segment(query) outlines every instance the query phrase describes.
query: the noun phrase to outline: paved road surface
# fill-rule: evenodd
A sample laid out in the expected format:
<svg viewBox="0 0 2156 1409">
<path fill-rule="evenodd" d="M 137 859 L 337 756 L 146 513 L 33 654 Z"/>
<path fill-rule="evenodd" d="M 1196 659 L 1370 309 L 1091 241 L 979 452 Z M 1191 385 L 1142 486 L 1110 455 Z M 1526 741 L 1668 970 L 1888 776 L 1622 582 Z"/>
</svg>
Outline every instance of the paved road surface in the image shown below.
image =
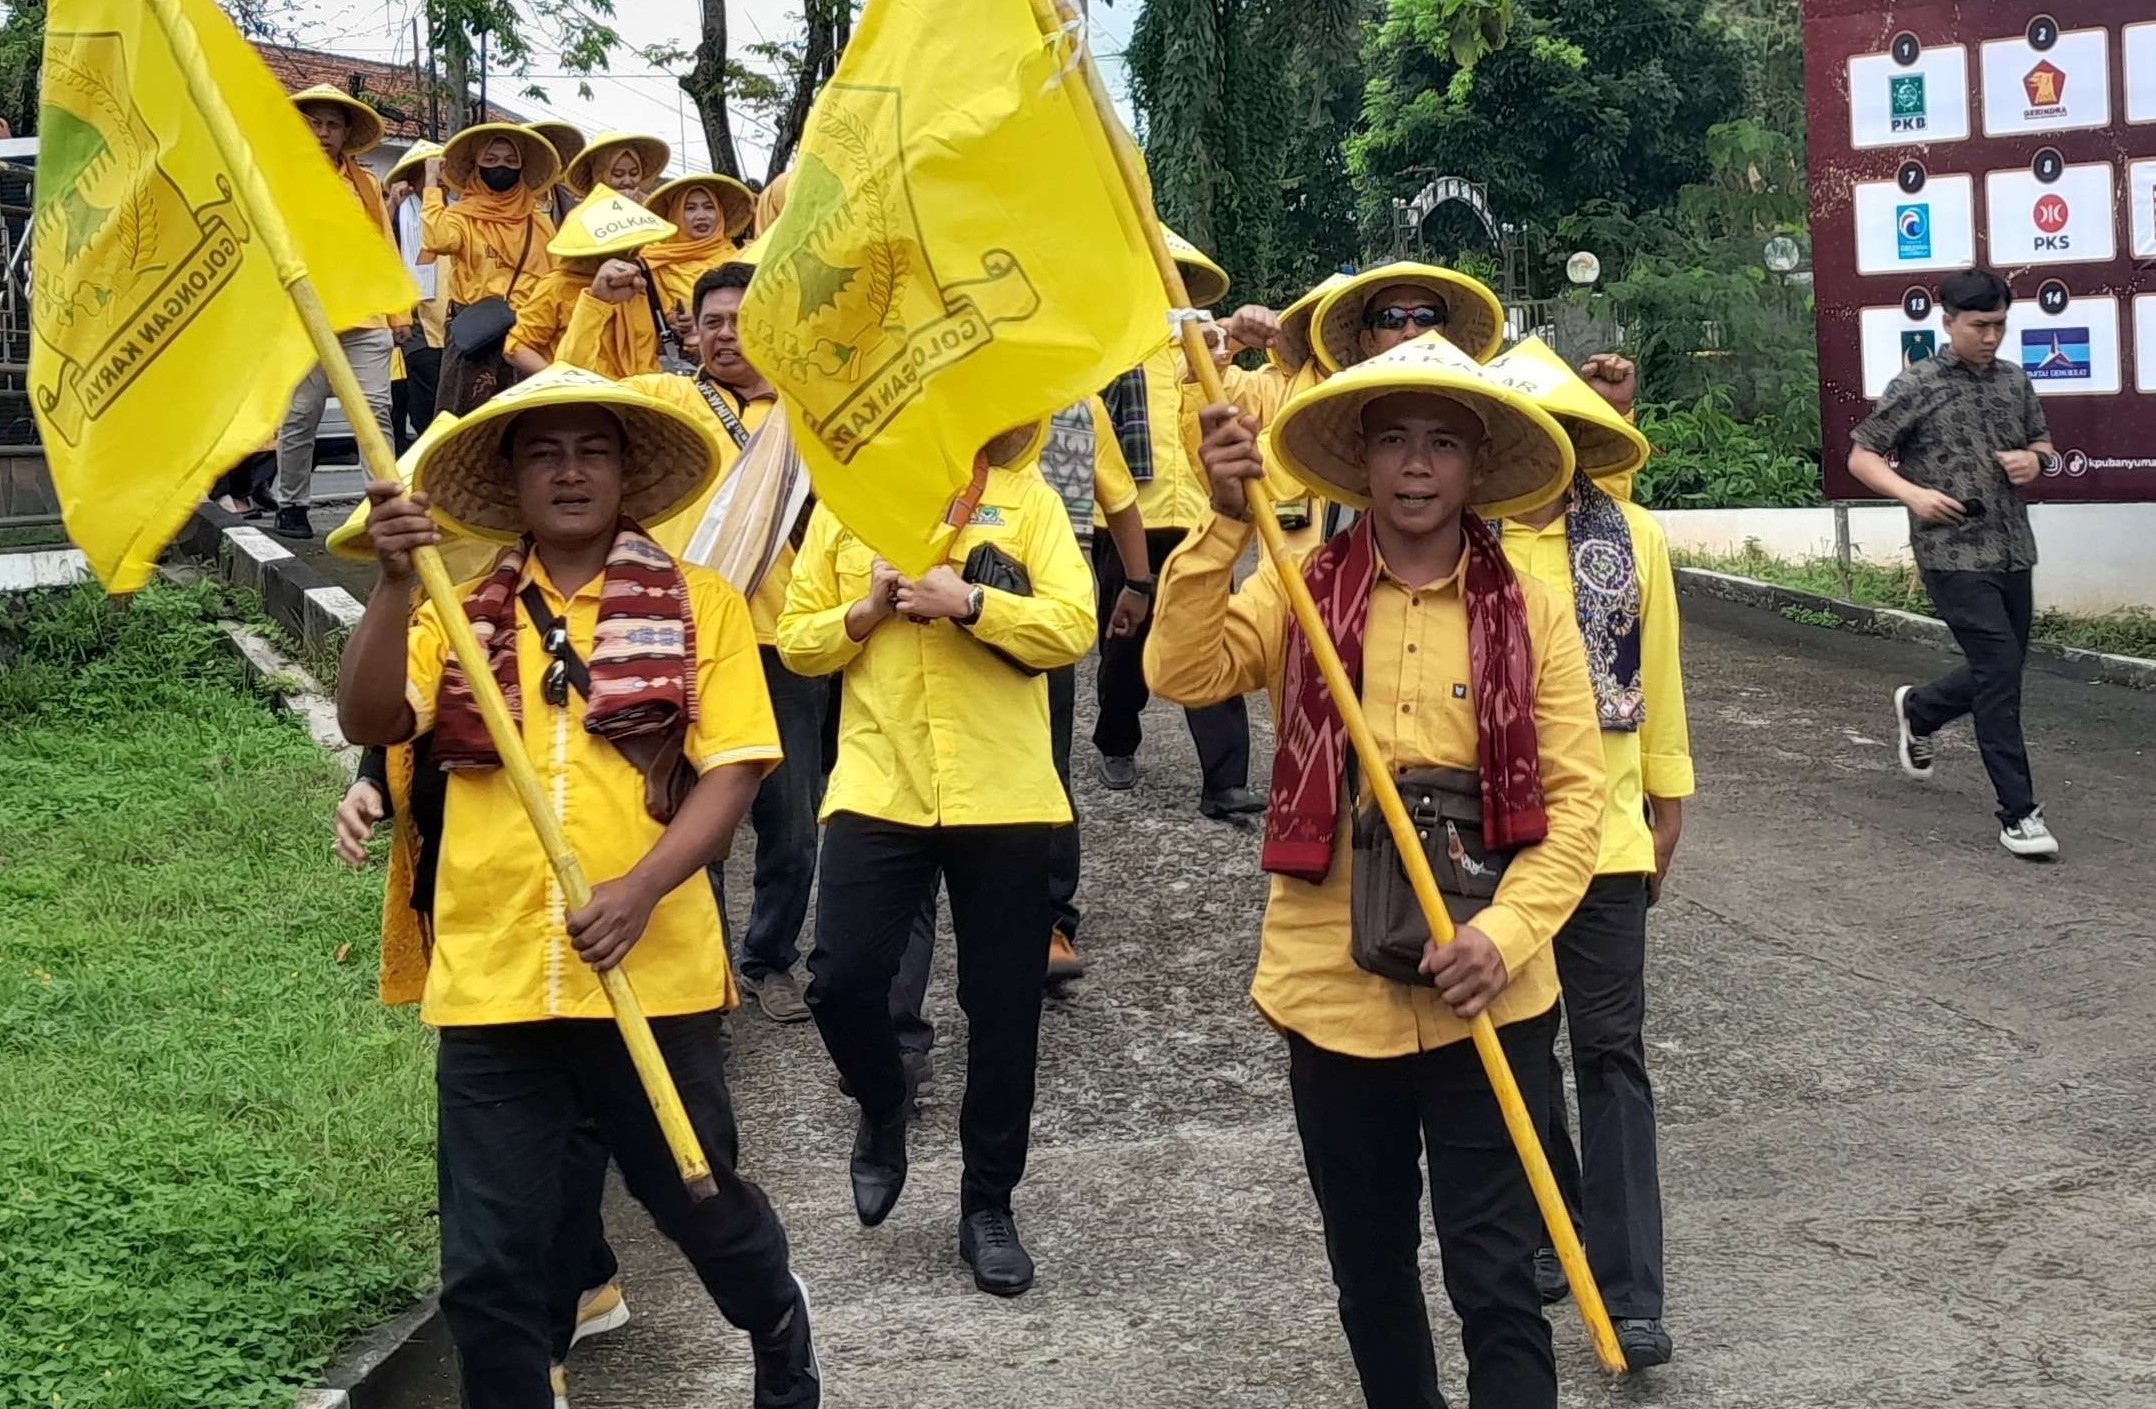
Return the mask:
<svg viewBox="0 0 2156 1409">
<path fill-rule="evenodd" d="M 1701 780 L 1672 892 L 1654 917 L 1650 1046 L 1662 1107 L 1674 1364 L 1623 1383 L 1602 1382 L 1571 1306 L 1555 1311 L 1565 1404 L 1763 1409 L 2156 1407 L 2156 1037 L 2155 696 L 2035 676 L 2027 708 L 2037 777 L 2067 859 L 2047 868 L 2016 861 L 1998 849 L 1980 764 L 1965 730 L 1945 737 L 1934 784 L 1905 782 L 1891 757 L 1888 688 L 1940 670 L 1947 657 L 1918 647 L 1796 626 L 1772 615 L 1687 597 L 1693 726 Z M 832 1404 L 850 1409 L 1179 1409 L 1183 1406 L 1359 1407 L 1288 1111 L 1282 1047 L 1244 998 L 1262 900 L 1254 835 L 1195 817 L 1195 770 L 1181 722 L 1156 708 L 1135 794 L 1086 789 L 1089 980 L 1049 1012 L 1034 1158 L 1018 1212 L 1042 1266 L 1039 1286 L 1015 1303 L 978 1295 L 955 1254 L 958 1019 L 946 961 L 932 1002 L 945 1025 L 941 1085 L 915 1141 L 912 1183 L 888 1225 L 865 1232 L 852 1219 L 844 1169 L 852 1121 L 812 1030 L 737 1016 L 734 1079 L 752 1171 L 778 1202 L 815 1299 Z M 577 1409 L 747 1405 L 747 1351 L 632 1207 L 613 1215 L 637 1320 L 578 1351 L 570 1372 Z M 1455 1327 L 1446 1312 L 1439 1364 L 1456 1406 L 1466 1403 Z M 1433 1308 L 1444 1308 L 1432 1243 L 1427 1272 Z"/>
</svg>

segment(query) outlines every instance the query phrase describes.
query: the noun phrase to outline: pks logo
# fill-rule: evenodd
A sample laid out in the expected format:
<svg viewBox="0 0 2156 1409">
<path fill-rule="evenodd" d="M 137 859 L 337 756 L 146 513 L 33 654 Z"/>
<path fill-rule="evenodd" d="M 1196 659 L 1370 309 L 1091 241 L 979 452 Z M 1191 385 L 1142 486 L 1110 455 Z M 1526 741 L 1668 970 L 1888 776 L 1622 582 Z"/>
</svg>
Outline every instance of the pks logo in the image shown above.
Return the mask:
<svg viewBox="0 0 2156 1409">
<path fill-rule="evenodd" d="M 1897 258 L 1901 260 L 1930 259 L 1933 253 L 1929 207 L 1927 203 L 1897 206 Z"/>
<path fill-rule="evenodd" d="M 2032 210 L 2032 220 L 2038 231 L 2033 243 L 2034 251 L 2066 251 L 2070 249 L 2070 236 L 2065 233 L 2071 214 L 2069 204 L 2059 195 L 2048 193 L 2038 197 Z"/>
<path fill-rule="evenodd" d="M 1928 110 L 1925 75 L 1918 73 L 1892 76 L 1890 80 L 1890 130 L 1897 133 L 1923 132 L 1927 126 Z"/>
</svg>

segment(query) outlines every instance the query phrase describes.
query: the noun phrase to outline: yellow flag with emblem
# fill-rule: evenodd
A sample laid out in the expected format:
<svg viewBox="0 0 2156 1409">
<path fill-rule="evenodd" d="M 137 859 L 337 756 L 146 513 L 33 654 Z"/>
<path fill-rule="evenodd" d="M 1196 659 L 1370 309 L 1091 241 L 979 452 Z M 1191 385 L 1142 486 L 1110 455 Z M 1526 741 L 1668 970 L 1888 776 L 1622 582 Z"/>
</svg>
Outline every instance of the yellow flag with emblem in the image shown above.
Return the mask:
<svg viewBox="0 0 2156 1409">
<path fill-rule="evenodd" d="M 187 63 L 200 62 L 250 142 L 253 159 L 336 328 L 412 308 L 419 296 L 399 257 L 323 154 L 286 92 L 211 0 L 177 0 L 163 9 L 194 36 L 186 61 L 144 0 L 52 0 L 45 40 L 33 223 L 31 385 L 33 408 L 69 535 L 108 589 L 134 591 L 215 478 L 268 440 L 316 356 L 258 230 L 239 205 L 239 183 L 189 96 Z"/>
<path fill-rule="evenodd" d="M 940 561 L 952 531 L 942 523 L 985 441 L 1095 393 L 1167 339 L 1166 298 L 1109 142 L 1129 139 L 1102 130 L 1074 55 L 1078 40 L 1035 0 L 869 0 L 853 38 L 810 115 L 781 216 L 768 233 L 739 318 L 745 355 L 778 389 L 820 500 L 900 571 L 916 575 Z"/>
</svg>

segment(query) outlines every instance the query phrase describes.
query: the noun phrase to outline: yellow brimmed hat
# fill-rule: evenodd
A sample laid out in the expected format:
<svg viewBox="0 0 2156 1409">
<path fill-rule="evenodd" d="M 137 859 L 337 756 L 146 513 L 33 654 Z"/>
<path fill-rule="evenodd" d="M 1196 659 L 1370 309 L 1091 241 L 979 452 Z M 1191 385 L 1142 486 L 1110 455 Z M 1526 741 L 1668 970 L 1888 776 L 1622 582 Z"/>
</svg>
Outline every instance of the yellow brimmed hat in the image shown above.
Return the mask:
<svg viewBox="0 0 2156 1409">
<path fill-rule="evenodd" d="M 1488 364 L 1484 370 L 1494 380 L 1523 393 L 1557 420 L 1573 441 L 1577 470 L 1593 478 L 1629 475 L 1643 467 L 1652 453 L 1648 440 L 1539 338 L 1528 338 Z"/>
<path fill-rule="evenodd" d="M 1225 270 L 1201 249 L 1163 224 L 1161 228 L 1167 247 L 1182 273 L 1188 295 L 1194 308 L 1209 308 L 1224 300 L 1230 287 L 1230 279 Z"/>
<path fill-rule="evenodd" d="M 648 208 L 678 225 L 682 223 L 673 213 L 691 190 L 700 188 L 710 191 L 718 203 L 725 233 L 730 237 L 740 236 L 754 220 L 755 196 L 742 182 L 723 174 L 703 173 L 680 177 L 665 183 L 652 192 L 646 204 Z"/>
<path fill-rule="evenodd" d="M 543 121 L 529 124 L 529 129 L 547 141 L 555 152 L 561 167 L 565 169 L 583 150 L 586 145 L 585 133 L 571 123 L 559 121 Z"/>
<path fill-rule="evenodd" d="M 466 128 L 452 136 L 443 151 L 443 175 L 448 182 L 461 190 L 471 185 L 480 158 L 486 147 L 496 138 L 506 139 L 517 147 L 522 157 L 521 177 L 525 186 L 532 191 L 543 191 L 553 185 L 560 170 L 559 160 L 551 144 L 542 136 L 528 128 L 506 123 L 485 123 Z"/>
<path fill-rule="evenodd" d="M 1564 492 L 1574 469 L 1574 451 L 1562 427 L 1527 395 L 1492 380 L 1479 364 L 1447 340 L 1433 333 L 1419 337 L 1345 370 L 1287 402 L 1267 432 L 1280 462 L 1305 484 L 1322 496 L 1359 508 L 1369 504 L 1369 475 L 1360 450 L 1362 412 L 1373 399 L 1401 392 L 1428 392 L 1467 406 L 1482 421 L 1486 436 L 1478 463 L 1482 474 L 1468 506 L 1488 518 L 1508 517 L 1538 509 Z"/>
<path fill-rule="evenodd" d="M 603 184 L 593 189 L 565 218 L 556 236 L 547 243 L 547 251 L 558 259 L 603 258 L 625 254 L 676 235 L 677 226 Z"/>
<path fill-rule="evenodd" d="M 416 182 L 425 163 L 444 154 L 440 144 L 424 140 L 414 142 L 389 170 L 383 179 L 385 188 L 402 179 L 411 179 Z"/>
<path fill-rule="evenodd" d="M 344 155 L 354 157 L 364 154 L 380 144 L 385 134 L 385 126 L 382 118 L 374 109 L 345 91 L 328 84 L 318 84 L 291 95 L 291 100 L 296 107 L 325 104 L 339 107 L 347 113 L 349 123 Z"/>
<path fill-rule="evenodd" d="M 1504 307 L 1489 288 L 1472 277 L 1445 267 L 1401 261 L 1359 272 L 1325 295 L 1314 310 L 1311 339 L 1317 358 L 1329 372 L 1353 366 L 1361 357 L 1359 339 L 1369 298 L 1385 288 L 1400 285 L 1419 287 L 1445 300 L 1449 315 L 1444 334 L 1479 363 L 1495 356 L 1503 341 Z"/>
<path fill-rule="evenodd" d="M 1352 276 L 1336 272 L 1295 300 L 1279 316 L 1279 334 L 1268 353 L 1268 360 L 1282 372 L 1292 375 L 1310 361 L 1313 354 L 1311 336 L 1312 319 L 1318 305 L 1327 294 L 1347 283 Z"/>
<path fill-rule="evenodd" d="M 649 526 L 666 520 L 703 493 L 720 470 L 719 446 L 704 420 L 597 374 L 558 362 L 500 394 L 447 429 L 433 445 L 415 458 L 414 478 L 428 492 L 431 509 L 452 529 L 477 538 L 511 542 L 524 531 L 514 488 L 505 474 L 501 442 L 512 421 L 526 412 L 561 406 L 593 406 L 610 412 L 622 424 L 625 440 L 621 513 Z"/>
<path fill-rule="evenodd" d="M 634 149 L 639 157 L 646 180 L 655 181 L 662 175 L 671 157 L 670 147 L 663 140 L 652 136 L 611 132 L 594 137 L 568 164 L 564 181 L 578 195 L 588 194 L 599 180 L 597 173 L 605 160 L 624 147 Z"/>
<path fill-rule="evenodd" d="M 439 547 L 452 580 L 462 582 L 483 572 L 500 548 L 498 544 L 446 532 Z M 354 509 L 346 521 L 331 532 L 325 544 L 332 554 L 348 559 L 372 561 L 375 551 L 368 532 L 369 502 L 363 499 Z M 422 488 L 415 475 L 419 461 L 459 420 L 452 413 L 442 412 L 396 462 L 397 472 L 411 492 Z"/>
</svg>

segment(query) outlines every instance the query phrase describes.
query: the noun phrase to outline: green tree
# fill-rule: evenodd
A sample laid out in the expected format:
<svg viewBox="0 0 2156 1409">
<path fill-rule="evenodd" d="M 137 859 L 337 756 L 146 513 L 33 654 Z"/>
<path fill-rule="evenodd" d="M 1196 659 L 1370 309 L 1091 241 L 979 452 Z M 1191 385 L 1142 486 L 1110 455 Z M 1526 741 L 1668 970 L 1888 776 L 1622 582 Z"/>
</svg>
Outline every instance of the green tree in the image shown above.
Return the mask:
<svg viewBox="0 0 2156 1409">
<path fill-rule="evenodd" d="M 1285 302 L 1352 253 L 1352 190 L 1341 147 L 1361 101 L 1357 55 L 1364 26 L 1380 4 L 1375 0 L 1145 0 L 1127 54 L 1134 103 L 1160 212 L 1170 225 L 1217 257 L 1236 282 L 1235 301 Z"/>
<path fill-rule="evenodd" d="M 1463 46 L 1461 0 L 1394 0 L 1364 54 L 1368 78 L 1362 122 L 1346 148 L 1369 231 L 1386 228 L 1392 200 L 1418 189 L 1428 168 L 1485 183 L 1497 219 L 1546 232 L 1593 201 L 1619 201 L 1640 212 L 1672 206 L 1682 188 L 1709 175 L 1706 132 L 1739 112 L 1745 74 L 1736 41 L 1724 26 L 1708 21 L 1704 0 L 1518 0 L 1495 48 L 1478 15 L 1473 42 Z"/>
</svg>

